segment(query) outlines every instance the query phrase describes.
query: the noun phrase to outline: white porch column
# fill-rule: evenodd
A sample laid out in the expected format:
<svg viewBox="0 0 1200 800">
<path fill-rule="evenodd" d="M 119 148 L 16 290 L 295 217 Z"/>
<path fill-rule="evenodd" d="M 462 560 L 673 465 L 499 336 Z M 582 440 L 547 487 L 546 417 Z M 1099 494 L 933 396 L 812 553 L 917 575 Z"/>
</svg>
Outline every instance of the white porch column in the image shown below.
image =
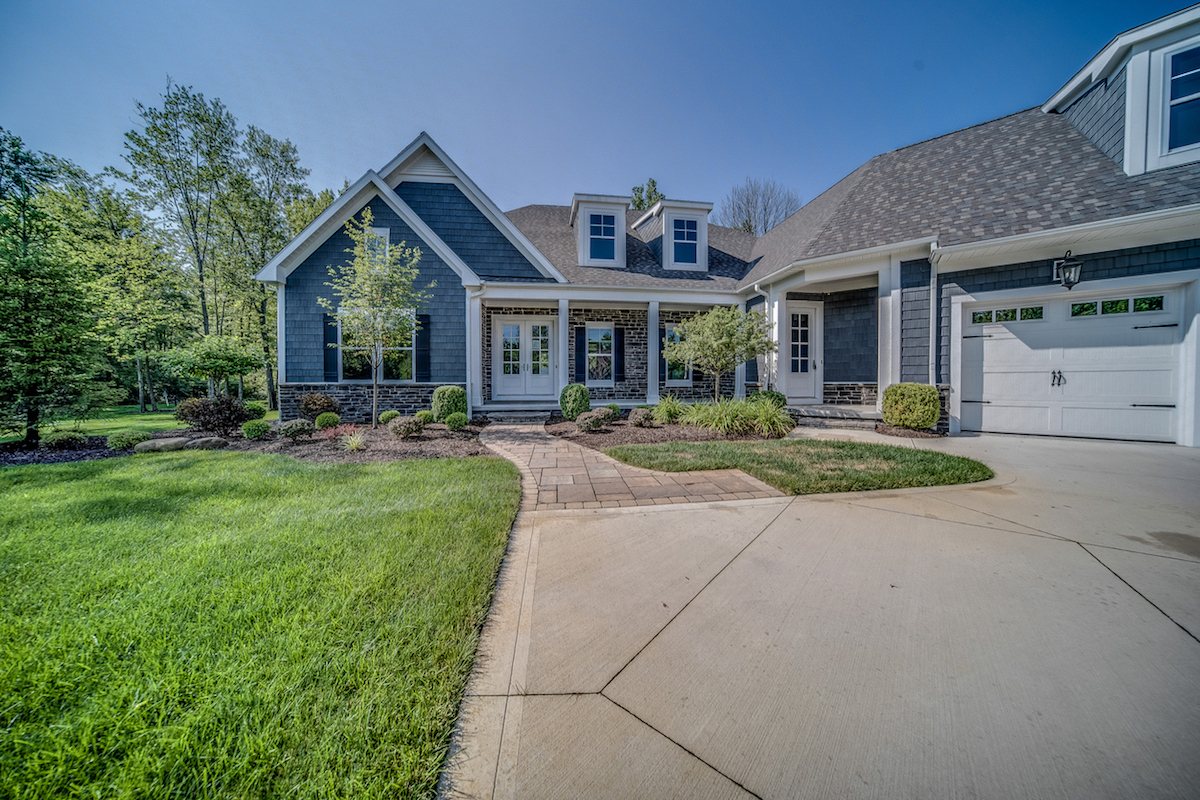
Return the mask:
<svg viewBox="0 0 1200 800">
<path fill-rule="evenodd" d="M 654 405 L 659 402 L 659 360 L 657 356 L 658 347 L 657 342 L 658 332 L 660 325 L 659 301 L 650 301 L 648 305 L 648 321 L 647 342 L 648 346 L 647 361 L 648 386 L 646 400 L 647 404 Z"/>
<path fill-rule="evenodd" d="M 772 322 L 772 336 L 780 349 L 776 354 L 774 361 L 774 371 L 775 389 L 786 396 L 788 395 L 788 371 L 782 367 L 786 362 L 786 357 L 778 355 L 786 345 L 783 334 L 788 330 L 786 315 L 787 309 L 786 292 L 771 291 L 771 295 L 774 306 L 774 313 L 770 315 Z"/>
<path fill-rule="evenodd" d="M 287 381 L 285 365 L 286 361 L 286 308 L 285 293 L 286 287 L 283 283 L 275 287 L 277 298 L 277 386 Z"/>
<path fill-rule="evenodd" d="M 738 364 L 735 369 L 735 376 L 734 399 L 745 399 L 745 376 L 746 371 L 745 362 Z M 737 310 L 742 310 L 743 306 L 739 302 L 731 307 Z"/>
<path fill-rule="evenodd" d="M 561 297 L 558 301 L 558 325 L 557 382 L 557 394 L 561 396 L 562 391 L 569 382 L 570 370 L 570 365 L 568 360 L 570 328 L 569 321 L 569 300 Z"/>
<path fill-rule="evenodd" d="M 886 387 L 900 381 L 900 360 L 899 356 L 900 338 L 900 262 L 898 257 L 892 256 L 889 260 L 889 264 L 878 271 L 878 361 L 877 372 L 878 394 L 877 408 L 882 410 L 882 396 Z"/>
<path fill-rule="evenodd" d="M 482 288 L 473 293 L 468 286 L 467 317 L 467 390 L 472 412 L 483 404 L 482 392 L 483 380 L 482 327 Z"/>
</svg>

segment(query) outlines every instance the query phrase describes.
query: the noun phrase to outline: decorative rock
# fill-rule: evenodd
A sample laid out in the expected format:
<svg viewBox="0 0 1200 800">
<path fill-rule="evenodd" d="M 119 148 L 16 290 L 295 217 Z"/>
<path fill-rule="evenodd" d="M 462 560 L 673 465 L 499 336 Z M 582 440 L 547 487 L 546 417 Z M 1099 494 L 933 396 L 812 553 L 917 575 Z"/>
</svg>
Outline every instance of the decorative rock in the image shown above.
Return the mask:
<svg viewBox="0 0 1200 800">
<path fill-rule="evenodd" d="M 134 448 L 134 453 L 161 452 L 180 450 L 187 446 L 190 440 L 186 437 L 173 437 L 169 438 L 151 439 L 137 444 Z"/>
<path fill-rule="evenodd" d="M 185 449 L 196 449 L 211 450 L 223 448 L 229 445 L 228 441 L 218 437 L 204 437 L 190 441 L 186 444 Z"/>
</svg>

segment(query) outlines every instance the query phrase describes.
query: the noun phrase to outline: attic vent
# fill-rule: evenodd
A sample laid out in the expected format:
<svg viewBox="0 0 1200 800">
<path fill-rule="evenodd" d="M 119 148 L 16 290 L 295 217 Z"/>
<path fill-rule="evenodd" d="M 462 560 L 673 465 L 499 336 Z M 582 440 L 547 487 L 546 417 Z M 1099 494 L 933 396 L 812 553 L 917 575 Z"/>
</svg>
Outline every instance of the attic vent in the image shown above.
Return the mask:
<svg viewBox="0 0 1200 800">
<path fill-rule="evenodd" d="M 423 148 L 403 171 L 408 175 L 415 175 L 435 177 L 452 177 L 452 172 L 427 148 Z"/>
</svg>

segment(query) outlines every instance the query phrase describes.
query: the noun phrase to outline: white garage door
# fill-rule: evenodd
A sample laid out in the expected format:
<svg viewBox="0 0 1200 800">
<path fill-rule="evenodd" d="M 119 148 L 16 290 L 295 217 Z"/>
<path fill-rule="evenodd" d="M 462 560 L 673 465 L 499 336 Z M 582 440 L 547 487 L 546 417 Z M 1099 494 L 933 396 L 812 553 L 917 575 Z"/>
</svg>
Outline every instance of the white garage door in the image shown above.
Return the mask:
<svg viewBox="0 0 1200 800">
<path fill-rule="evenodd" d="M 1178 292 L 1162 291 L 1054 298 L 1003 303 L 975 304 L 964 308 L 962 352 L 961 426 L 963 430 L 1167 441 L 1175 441 L 1179 368 L 1180 317 Z"/>
</svg>

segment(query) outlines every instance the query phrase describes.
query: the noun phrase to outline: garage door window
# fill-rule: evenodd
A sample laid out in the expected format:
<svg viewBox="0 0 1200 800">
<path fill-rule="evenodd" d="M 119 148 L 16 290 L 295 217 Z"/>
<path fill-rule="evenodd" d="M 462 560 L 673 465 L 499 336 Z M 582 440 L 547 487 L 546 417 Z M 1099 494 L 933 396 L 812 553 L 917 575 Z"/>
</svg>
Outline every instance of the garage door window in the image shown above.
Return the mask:
<svg viewBox="0 0 1200 800">
<path fill-rule="evenodd" d="M 1159 295 L 1144 297 L 1120 298 L 1074 303 L 1070 307 L 1070 317 L 1075 318 L 1092 317 L 1117 314 L 1154 312 L 1164 310 L 1164 295 Z"/>
<path fill-rule="evenodd" d="M 1009 323 L 1023 321 L 1035 321 L 1044 319 L 1044 306 L 1032 306 L 1030 307 L 1015 307 L 972 312 L 971 320 L 972 324 Z"/>
</svg>

